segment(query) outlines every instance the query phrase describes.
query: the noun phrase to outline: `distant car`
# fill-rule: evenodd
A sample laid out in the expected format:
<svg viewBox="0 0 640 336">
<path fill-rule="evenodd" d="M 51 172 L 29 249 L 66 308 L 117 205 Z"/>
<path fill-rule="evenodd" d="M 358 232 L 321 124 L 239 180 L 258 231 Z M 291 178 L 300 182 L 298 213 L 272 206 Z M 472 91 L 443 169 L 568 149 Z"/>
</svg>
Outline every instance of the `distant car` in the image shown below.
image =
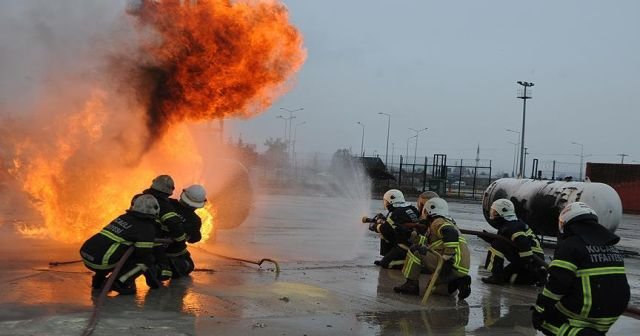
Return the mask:
<svg viewBox="0 0 640 336">
<path fill-rule="evenodd" d="M 463 181 L 456 181 L 451 183 L 451 187 L 457 188 L 460 187 L 465 187 L 466 185 L 467 184 Z"/>
</svg>

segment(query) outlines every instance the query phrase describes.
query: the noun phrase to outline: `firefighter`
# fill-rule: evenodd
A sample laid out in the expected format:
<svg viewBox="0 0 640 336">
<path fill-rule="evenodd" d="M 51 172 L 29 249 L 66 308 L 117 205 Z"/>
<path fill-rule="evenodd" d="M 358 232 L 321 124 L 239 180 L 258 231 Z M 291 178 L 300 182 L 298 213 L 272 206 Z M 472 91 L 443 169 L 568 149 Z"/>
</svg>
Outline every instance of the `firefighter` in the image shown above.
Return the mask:
<svg viewBox="0 0 640 336">
<path fill-rule="evenodd" d="M 582 201 L 566 205 L 559 215 L 559 233 L 558 244 L 549 268 L 549 278 L 542 292 L 538 296 L 532 318 L 533 326 L 547 335 L 604 335 L 626 309 L 630 296 L 630 291 L 625 272 L 623 254 L 615 246 L 621 239 L 599 224 L 596 212 Z"/>
<path fill-rule="evenodd" d="M 102 289 L 107 277 L 113 270 L 116 264 L 122 257 L 127 249 L 132 245 L 135 249 L 134 253 L 127 259 L 113 284 L 112 289 L 123 295 L 134 294 L 136 290 L 135 279 L 153 266 L 153 251 L 155 232 L 155 224 L 160 208 L 156 199 L 150 195 L 144 195 L 137 198 L 129 210 L 115 219 L 98 233 L 89 238 L 81 247 L 80 254 L 86 267 L 95 272 L 92 281 L 92 289 Z"/>
<path fill-rule="evenodd" d="M 395 189 L 391 189 L 386 192 L 383 197 L 383 205 L 388 211 L 387 216 L 377 215 L 377 220 L 369 225 L 369 230 L 381 234 L 380 254 L 384 257 L 380 260 L 376 260 L 373 264 L 386 268 L 398 268 L 404 264 L 404 260 L 409 246 L 408 240 L 412 231 L 408 226 L 411 223 L 417 223 L 419 219 L 419 212 L 415 207 L 405 201 L 403 193 L 399 190 Z"/>
<path fill-rule="evenodd" d="M 458 299 L 466 299 L 470 294 L 471 279 L 469 275 L 470 259 L 470 253 L 465 240 L 460 233 L 449 214 L 448 205 L 446 201 L 440 198 L 433 198 L 426 202 L 423 211 L 429 225 L 426 236 L 420 236 L 413 234 L 411 239 L 413 243 L 411 250 L 411 256 L 402 271 L 407 281 L 402 285 L 393 288 L 395 292 L 411 295 L 419 295 L 419 276 L 422 266 L 426 267 L 429 272 L 433 273 L 437 266 L 439 257 L 430 250 L 431 249 L 441 255 L 443 259 L 443 264 L 435 284 L 436 286 L 435 293 L 446 295 L 451 295 L 458 289 Z"/>
<path fill-rule="evenodd" d="M 546 272 L 544 266 L 539 264 L 539 260 L 544 260 L 544 252 L 537 238 L 527 224 L 517 218 L 514 205 L 509 199 L 498 199 L 492 203 L 489 217 L 492 225 L 498 229 L 498 235 L 505 238 L 488 240 L 491 245 L 487 253 L 485 264 L 485 269 L 491 272 L 491 276 L 481 278 L 484 283 L 501 285 L 506 283 L 531 285 L 536 284 L 543 285 L 546 278 Z M 509 265 L 505 267 L 505 259 L 509 261 Z"/>
<path fill-rule="evenodd" d="M 184 189 L 178 199 L 170 198 L 170 201 L 178 215 L 183 219 L 183 228 L 187 237 L 185 241 L 192 244 L 199 242 L 202 238 L 200 230 L 202 225 L 201 219 L 194 211 L 205 206 L 206 201 L 206 192 L 204 187 L 198 184 L 194 184 Z M 194 270 L 195 265 L 187 248 L 186 244 L 174 242 L 167 247 L 166 254 L 169 259 L 173 274 L 173 278 L 177 278 L 189 275 Z"/>
<path fill-rule="evenodd" d="M 183 227 L 183 218 L 179 216 L 169 198 L 173 194 L 175 187 L 174 181 L 170 175 L 160 175 L 153 179 L 150 187 L 141 193 L 152 195 L 157 199 L 160 207 L 159 219 L 156 225 L 156 238 L 169 239 L 173 240 L 172 245 L 177 246 L 176 249 L 180 247 L 186 247 L 186 240 L 187 236 Z M 157 244 L 154 248 L 154 253 L 158 273 L 157 278 L 161 281 L 165 281 L 172 278 L 173 273 L 169 258 L 166 254 L 167 244 Z"/>
<path fill-rule="evenodd" d="M 429 200 L 433 198 L 438 198 L 439 196 L 438 194 L 432 191 L 424 191 L 426 192 L 421 193 L 418 198 L 416 204 L 419 214 L 423 213 L 424 204 Z M 422 219 L 422 214 L 421 217 Z"/>
</svg>

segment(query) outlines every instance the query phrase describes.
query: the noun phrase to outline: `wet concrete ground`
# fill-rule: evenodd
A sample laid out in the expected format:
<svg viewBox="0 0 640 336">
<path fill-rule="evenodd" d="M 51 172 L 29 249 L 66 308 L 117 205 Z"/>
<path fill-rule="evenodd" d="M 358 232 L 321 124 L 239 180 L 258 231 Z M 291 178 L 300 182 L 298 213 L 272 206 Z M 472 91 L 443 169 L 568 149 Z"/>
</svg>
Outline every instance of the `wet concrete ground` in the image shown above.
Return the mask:
<svg viewBox="0 0 640 336">
<path fill-rule="evenodd" d="M 217 240 L 191 250 L 198 268 L 212 268 L 213 272 L 196 272 L 191 278 L 174 281 L 166 288 L 150 291 L 139 281 L 137 295 L 128 297 L 110 296 L 103 308 L 95 335 L 310 335 L 537 335 L 530 325 L 530 306 L 535 300 L 537 288 L 512 286 L 500 287 L 485 285 L 479 279 L 483 274 L 477 267 L 484 260 L 487 244 L 474 237 L 468 237 L 472 253 L 472 296 L 462 302 L 454 298 L 433 296 L 428 306 L 419 305 L 420 298 L 403 296 L 393 292 L 392 287 L 404 281 L 400 271 L 379 269 L 371 264 L 377 257 L 378 240 L 359 220 L 360 216 L 380 211 L 381 201 L 357 202 L 319 197 L 271 196 L 259 198 L 250 219 L 238 229 L 219 232 Z M 6 224 L 0 230 L 0 256 L 4 270 L 0 275 L 0 335 L 80 335 L 86 325 L 94 304 L 90 289 L 90 274 L 79 264 L 48 268 L 48 261 L 78 259 L 76 246 L 53 245 L 43 241 L 17 238 Z M 451 203 L 451 212 L 461 227 L 471 229 L 487 229 L 478 204 Z M 639 248 L 640 237 L 636 230 L 640 222 L 640 216 L 626 216 L 618 233 L 624 237 L 622 245 L 627 248 Z M 640 258 L 627 258 L 626 263 L 632 290 L 632 304 L 640 306 Z M 256 260 L 267 257 L 278 260 L 282 269 L 277 275 L 270 263 L 259 267 L 209 255 L 204 249 L 231 256 Z M 640 321 L 623 316 L 610 331 L 611 335 L 636 335 Z M 428 276 L 420 279 L 423 292 Z"/>
</svg>

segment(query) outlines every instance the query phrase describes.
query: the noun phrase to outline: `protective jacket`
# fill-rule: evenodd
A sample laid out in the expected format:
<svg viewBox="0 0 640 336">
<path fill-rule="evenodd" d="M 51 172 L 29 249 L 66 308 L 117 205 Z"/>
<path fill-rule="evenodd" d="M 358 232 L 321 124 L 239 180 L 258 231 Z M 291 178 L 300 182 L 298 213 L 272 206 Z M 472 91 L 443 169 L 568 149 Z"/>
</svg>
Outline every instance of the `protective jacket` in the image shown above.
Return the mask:
<svg viewBox="0 0 640 336">
<path fill-rule="evenodd" d="M 183 226 L 183 219 L 178 215 L 167 194 L 150 188 L 143 191 L 143 194 L 151 194 L 156 198 L 160 206 L 159 221 L 159 237 L 166 238 L 170 238 L 177 242 L 184 242 L 186 239 L 186 235 Z"/>
<path fill-rule="evenodd" d="M 431 221 L 426 239 L 427 245 L 447 259 L 453 260 L 453 268 L 457 271 L 468 276 L 470 264 L 470 255 L 465 238 L 460 233 L 452 220 L 446 217 L 437 217 Z"/>
<path fill-rule="evenodd" d="M 419 214 L 417 208 L 409 204 L 402 206 L 393 206 L 389 212 L 384 222 L 375 226 L 375 231 L 381 234 L 383 239 L 389 243 L 394 245 L 397 244 L 404 244 L 408 249 L 408 240 L 412 230 L 406 227 L 404 224 L 413 223 L 417 223 L 419 220 Z"/>
<path fill-rule="evenodd" d="M 522 258 L 531 257 L 535 253 L 539 253 L 545 255 L 539 241 L 531 229 L 522 220 L 517 219 L 513 221 L 505 221 L 498 231 L 498 234 L 512 241 L 517 248 L 519 257 Z"/>
<path fill-rule="evenodd" d="M 184 205 L 178 200 L 170 198 L 169 201 L 171 205 L 181 220 L 183 229 L 186 236 L 186 241 L 190 243 L 195 243 L 200 241 L 202 237 L 200 231 L 202 224 L 201 219 L 195 212 L 194 208 Z M 187 253 L 187 247 L 184 241 L 171 243 L 166 251 L 167 255 L 170 257 L 175 257 Z"/>
<path fill-rule="evenodd" d="M 534 325 L 548 335 L 580 335 L 583 329 L 591 329 L 605 334 L 626 308 L 630 297 L 630 291 L 625 272 L 623 254 L 614 246 L 619 241 L 618 237 L 592 219 L 587 220 L 571 221 L 565 228 L 565 233 L 559 243 L 549 268 L 549 280 L 537 300 L 534 315 Z M 542 321 L 535 320 L 541 317 Z"/>
<path fill-rule="evenodd" d="M 132 263 L 143 264 L 149 268 L 153 263 L 153 256 L 152 251 L 154 243 L 155 230 L 154 227 L 155 219 L 151 218 L 146 215 L 131 211 L 127 211 L 126 213 L 118 217 L 105 227 L 97 234 L 88 239 L 82 246 L 80 250 L 81 257 L 86 265 L 92 269 L 97 270 L 108 270 L 113 269 L 129 246 L 135 246 L 134 254 L 129 259 Z"/>
</svg>

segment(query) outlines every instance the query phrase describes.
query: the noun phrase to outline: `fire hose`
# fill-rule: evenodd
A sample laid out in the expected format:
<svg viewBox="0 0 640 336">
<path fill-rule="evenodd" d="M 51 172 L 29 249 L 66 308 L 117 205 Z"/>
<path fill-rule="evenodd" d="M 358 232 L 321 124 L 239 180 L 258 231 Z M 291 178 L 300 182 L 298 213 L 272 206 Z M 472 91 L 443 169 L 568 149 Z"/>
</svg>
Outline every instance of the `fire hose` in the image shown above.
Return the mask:
<svg viewBox="0 0 640 336">
<path fill-rule="evenodd" d="M 135 247 L 130 246 L 125 252 L 121 259 L 117 262 L 113 271 L 111 275 L 107 280 L 106 284 L 103 287 L 96 303 L 92 314 L 89 320 L 89 323 L 82 334 L 82 336 L 88 336 L 92 334 L 97 324 L 98 319 L 101 306 L 104 304 L 105 299 L 124 264 L 129 257 L 134 251 Z"/>
<path fill-rule="evenodd" d="M 438 260 L 436 267 L 429 280 L 429 282 L 426 290 L 421 302 L 425 306 L 432 292 L 435 287 L 435 284 L 440 274 L 441 269 L 443 264 L 443 260 L 442 255 L 430 248 L 429 247 L 429 251 L 436 255 Z"/>
<path fill-rule="evenodd" d="M 275 266 L 275 270 L 276 274 L 280 274 L 280 267 L 277 261 L 274 260 L 270 258 L 263 258 L 258 261 L 256 261 L 245 259 L 234 257 L 227 256 L 212 252 L 205 249 L 204 248 L 195 246 L 198 250 L 200 250 L 206 254 L 207 254 L 219 257 L 225 259 L 237 261 L 256 265 L 261 266 L 265 261 L 273 263 Z"/>
<path fill-rule="evenodd" d="M 508 242 L 513 246 L 513 242 L 507 238 L 500 235 L 484 231 L 478 231 L 463 229 L 459 229 L 461 233 L 466 234 L 474 235 L 481 238 L 483 237 L 493 239 L 500 239 Z M 625 310 L 623 314 L 629 317 L 640 320 L 640 308 L 634 307 L 629 305 Z M 549 265 L 541 258 L 534 254 L 534 258 L 538 263 L 542 265 L 548 269 Z"/>
</svg>

